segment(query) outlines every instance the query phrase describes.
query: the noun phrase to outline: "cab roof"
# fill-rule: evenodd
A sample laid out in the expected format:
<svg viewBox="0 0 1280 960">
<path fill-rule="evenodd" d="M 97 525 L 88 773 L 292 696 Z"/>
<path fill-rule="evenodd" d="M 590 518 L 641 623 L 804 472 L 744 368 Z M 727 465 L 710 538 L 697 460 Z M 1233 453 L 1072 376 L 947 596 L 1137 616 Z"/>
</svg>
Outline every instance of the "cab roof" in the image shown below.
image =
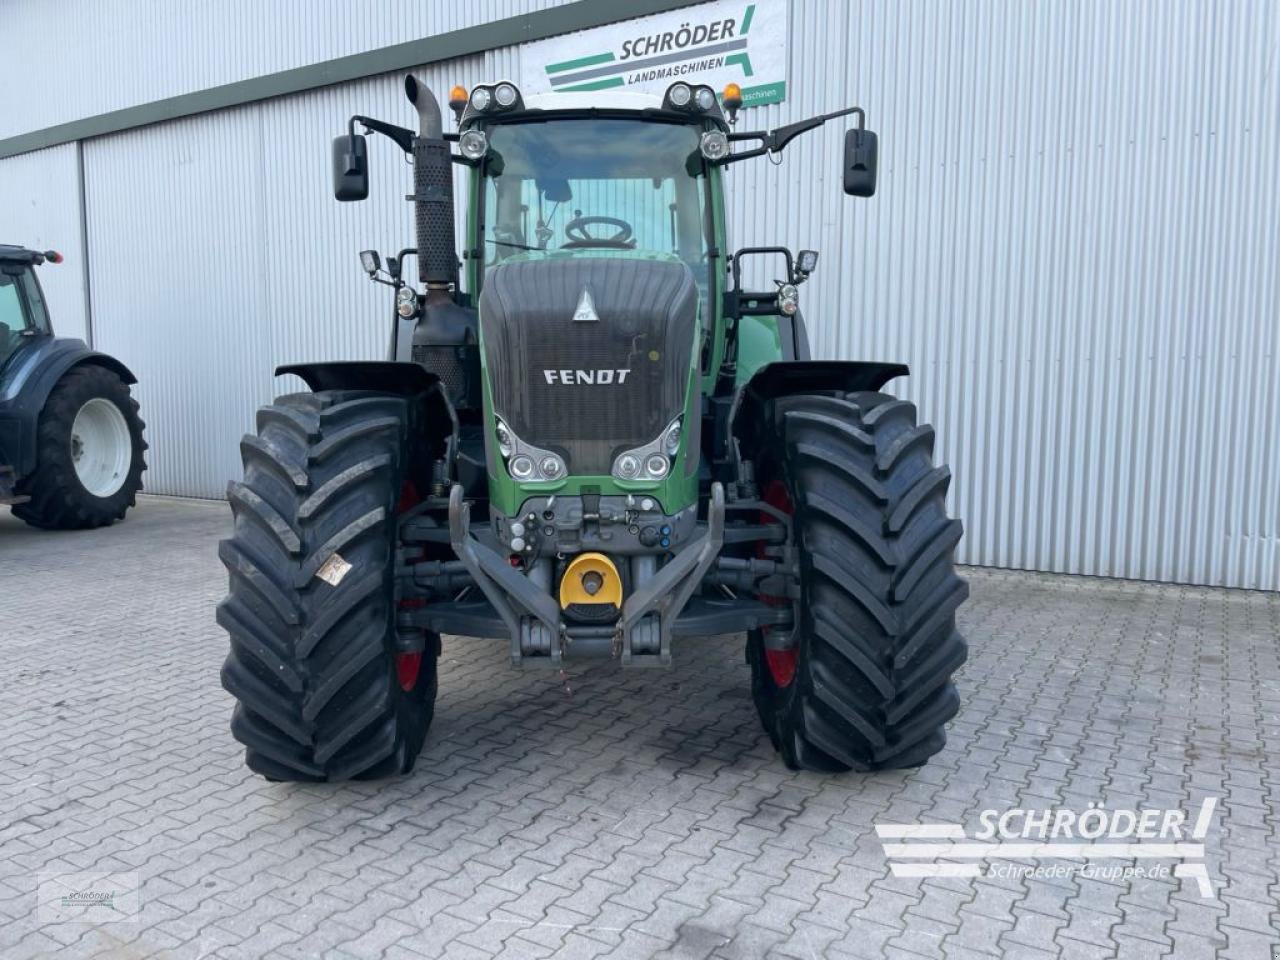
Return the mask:
<svg viewBox="0 0 1280 960">
<path fill-rule="evenodd" d="M 18 245 L 0 244 L 0 261 L 28 264 L 42 264 L 45 259 L 45 252 L 32 250 Z"/>
</svg>

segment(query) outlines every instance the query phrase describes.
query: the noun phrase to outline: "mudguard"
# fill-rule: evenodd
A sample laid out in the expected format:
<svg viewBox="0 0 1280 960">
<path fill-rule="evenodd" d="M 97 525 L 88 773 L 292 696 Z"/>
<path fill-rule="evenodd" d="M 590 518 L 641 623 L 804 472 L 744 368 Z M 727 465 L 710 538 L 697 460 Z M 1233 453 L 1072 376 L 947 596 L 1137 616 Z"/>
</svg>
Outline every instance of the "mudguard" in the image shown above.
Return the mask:
<svg viewBox="0 0 1280 960">
<path fill-rule="evenodd" d="M 37 338 L 14 354 L 0 373 L 0 465 L 12 466 L 17 477 L 22 478 L 34 470 L 36 463 L 36 432 L 39 416 L 54 386 L 72 368 L 86 364 L 101 366 L 115 373 L 127 384 L 134 384 L 138 380 L 125 365 L 113 357 L 91 349 L 81 340 L 73 338 Z"/>
<path fill-rule="evenodd" d="M 381 361 L 338 361 L 334 362 L 303 363 L 278 366 L 275 370 L 276 375 L 292 374 L 301 378 L 312 391 L 345 390 L 371 390 L 408 396 L 431 391 L 439 381 L 439 377 L 415 362 Z"/>
<path fill-rule="evenodd" d="M 312 391 L 347 390 L 367 390 L 400 395 L 422 397 L 426 416 L 423 424 L 432 440 L 456 439 L 458 432 L 458 419 L 456 411 L 438 375 L 427 370 L 420 363 L 400 361 L 336 361 L 282 365 L 275 369 L 275 375 L 293 374 L 301 378 Z"/>
<path fill-rule="evenodd" d="M 730 415 L 731 435 L 740 442 L 749 443 L 754 437 L 757 426 L 762 422 L 764 407 L 771 400 L 791 394 L 830 391 L 876 391 L 893 378 L 909 375 L 909 368 L 904 364 L 860 361 L 799 360 L 772 362 L 760 368 L 736 393 Z"/>
</svg>

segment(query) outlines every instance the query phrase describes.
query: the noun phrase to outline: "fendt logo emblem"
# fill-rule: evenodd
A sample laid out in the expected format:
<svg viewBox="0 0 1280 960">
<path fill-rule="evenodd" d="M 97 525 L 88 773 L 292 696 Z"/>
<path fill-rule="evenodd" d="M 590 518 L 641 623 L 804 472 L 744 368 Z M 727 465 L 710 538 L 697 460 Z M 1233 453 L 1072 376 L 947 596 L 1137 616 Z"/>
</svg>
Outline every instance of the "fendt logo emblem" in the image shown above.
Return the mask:
<svg viewBox="0 0 1280 960">
<path fill-rule="evenodd" d="M 599 317 L 596 312 L 589 291 L 584 288 L 572 319 L 576 323 L 599 322 Z"/>
<path fill-rule="evenodd" d="M 621 369 L 607 368 L 605 369 L 544 369 L 543 374 L 548 385 L 622 385 L 631 369 Z"/>
</svg>

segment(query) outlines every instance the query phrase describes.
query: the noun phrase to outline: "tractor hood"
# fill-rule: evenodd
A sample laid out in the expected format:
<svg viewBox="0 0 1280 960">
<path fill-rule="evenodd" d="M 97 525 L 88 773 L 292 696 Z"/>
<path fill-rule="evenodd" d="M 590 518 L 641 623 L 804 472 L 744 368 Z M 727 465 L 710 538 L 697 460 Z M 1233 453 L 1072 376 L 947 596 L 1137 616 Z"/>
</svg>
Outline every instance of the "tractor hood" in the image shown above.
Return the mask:
<svg viewBox="0 0 1280 960">
<path fill-rule="evenodd" d="M 654 442 L 685 409 L 697 322 L 698 292 L 692 271 L 678 259 L 594 250 L 577 250 L 531 257 L 515 257 L 487 269 L 479 307 L 486 373 L 494 413 L 524 444 L 561 455 L 570 475 L 609 476 L 615 458 L 623 451 Z"/>
</svg>

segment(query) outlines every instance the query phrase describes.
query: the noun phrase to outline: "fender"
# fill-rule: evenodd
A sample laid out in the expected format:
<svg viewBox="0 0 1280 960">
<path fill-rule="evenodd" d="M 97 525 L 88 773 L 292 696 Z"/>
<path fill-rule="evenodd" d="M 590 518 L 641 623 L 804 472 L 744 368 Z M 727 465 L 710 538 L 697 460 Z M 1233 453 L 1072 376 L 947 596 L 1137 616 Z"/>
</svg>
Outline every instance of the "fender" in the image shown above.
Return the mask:
<svg viewBox="0 0 1280 960">
<path fill-rule="evenodd" d="M 277 366 L 275 375 L 293 374 L 301 378 L 313 392 L 335 390 L 368 390 L 410 396 L 431 391 L 439 381 L 439 377 L 415 362 L 391 361 L 338 361 L 334 362 L 301 363 Z"/>
<path fill-rule="evenodd" d="M 136 376 L 120 361 L 106 354 L 92 350 L 79 338 L 38 338 L 14 354 L 0 374 L 0 465 L 12 465 L 19 479 L 33 471 L 36 464 L 36 430 L 40 413 L 57 382 L 74 367 L 90 364 L 107 368 L 129 385 L 137 382 Z"/>
<path fill-rule="evenodd" d="M 439 377 L 416 362 L 396 361 L 335 361 L 283 365 L 275 368 L 276 376 L 291 374 L 300 377 L 313 392 L 337 390 L 365 390 L 424 399 L 425 425 L 432 440 L 454 439 L 455 449 L 459 425 L 456 411 Z"/>
<path fill-rule="evenodd" d="M 905 364 L 860 361 L 798 360 L 772 362 L 760 368 L 735 394 L 729 418 L 731 435 L 735 441 L 749 443 L 754 439 L 758 426 L 763 420 L 765 406 L 774 399 L 791 394 L 827 391 L 875 391 L 894 378 L 910 374 Z"/>
</svg>

